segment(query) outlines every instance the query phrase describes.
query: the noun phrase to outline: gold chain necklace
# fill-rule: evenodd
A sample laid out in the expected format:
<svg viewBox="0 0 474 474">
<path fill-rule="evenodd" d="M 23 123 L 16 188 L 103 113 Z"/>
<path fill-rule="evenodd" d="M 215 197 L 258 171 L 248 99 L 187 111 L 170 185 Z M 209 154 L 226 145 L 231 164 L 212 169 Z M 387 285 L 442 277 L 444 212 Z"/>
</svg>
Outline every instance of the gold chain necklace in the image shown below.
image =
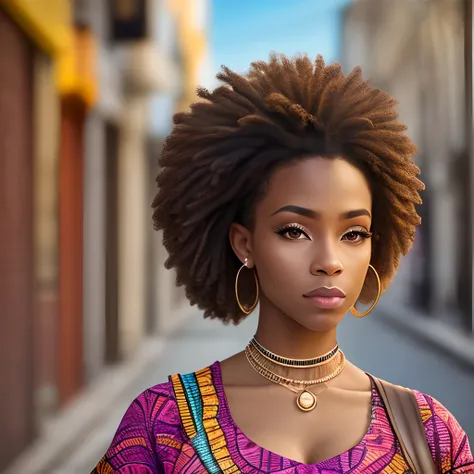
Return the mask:
<svg viewBox="0 0 474 474">
<path fill-rule="evenodd" d="M 269 360 L 262 354 L 251 343 L 245 349 L 247 356 L 251 358 L 255 365 L 257 365 L 261 371 L 265 373 L 277 383 L 281 383 L 281 382 L 306 386 L 307 385 L 314 385 L 327 382 L 336 376 L 343 367 L 345 360 L 343 352 L 339 349 L 335 355 L 323 365 L 319 365 L 317 368 L 319 374 L 315 379 L 307 380 L 300 380 L 275 372 L 279 369 L 275 365 L 275 363 Z"/>
<path fill-rule="evenodd" d="M 272 362 L 267 359 L 259 351 L 255 345 L 249 344 L 245 349 L 245 354 L 250 365 L 257 373 L 272 382 L 282 386 L 297 394 L 296 404 L 300 410 L 307 412 L 313 410 L 317 405 L 317 397 L 328 387 L 324 384 L 337 376 L 344 370 L 346 361 L 344 354 L 340 349 L 327 363 L 330 367 L 330 371 L 327 375 L 311 380 L 297 380 L 275 373 L 271 366 Z M 324 385 L 324 389 L 316 394 L 309 390 L 310 386 Z"/>
</svg>

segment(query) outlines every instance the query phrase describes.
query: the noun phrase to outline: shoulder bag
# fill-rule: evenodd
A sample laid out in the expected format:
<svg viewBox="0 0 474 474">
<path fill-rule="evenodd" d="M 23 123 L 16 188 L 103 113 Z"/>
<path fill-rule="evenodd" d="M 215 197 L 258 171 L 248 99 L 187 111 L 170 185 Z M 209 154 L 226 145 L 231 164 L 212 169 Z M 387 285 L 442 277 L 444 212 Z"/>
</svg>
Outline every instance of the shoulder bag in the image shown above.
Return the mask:
<svg viewBox="0 0 474 474">
<path fill-rule="evenodd" d="M 426 434 L 416 398 L 413 392 L 406 388 L 372 377 L 379 393 L 385 405 L 389 419 L 393 429 L 399 440 L 403 454 L 414 474 L 439 474 L 432 459 L 431 452 L 426 439 Z"/>
</svg>

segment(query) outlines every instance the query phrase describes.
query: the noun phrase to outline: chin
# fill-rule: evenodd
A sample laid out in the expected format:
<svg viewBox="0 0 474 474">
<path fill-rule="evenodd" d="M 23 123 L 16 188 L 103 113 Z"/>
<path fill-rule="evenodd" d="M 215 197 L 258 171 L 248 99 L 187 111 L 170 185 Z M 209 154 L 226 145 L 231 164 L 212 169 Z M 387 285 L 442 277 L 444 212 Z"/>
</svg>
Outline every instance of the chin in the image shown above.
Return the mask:
<svg viewBox="0 0 474 474">
<path fill-rule="evenodd" d="M 338 313 L 328 311 L 324 314 L 319 313 L 315 315 L 309 315 L 304 318 L 293 319 L 299 324 L 310 331 L 319 332 L 327 332 L 335 329 L 343 317 L 345 315 L 341 315 L 339 311 Z"/>
</svg>

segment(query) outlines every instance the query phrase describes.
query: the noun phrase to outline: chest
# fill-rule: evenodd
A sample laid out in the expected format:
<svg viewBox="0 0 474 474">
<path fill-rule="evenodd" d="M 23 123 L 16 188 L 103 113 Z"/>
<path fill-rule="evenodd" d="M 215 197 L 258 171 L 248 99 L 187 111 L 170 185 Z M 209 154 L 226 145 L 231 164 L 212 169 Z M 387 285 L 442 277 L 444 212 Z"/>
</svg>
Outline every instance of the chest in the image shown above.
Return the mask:
<svg viewBox="0 0 474 474">
<path fill-rule="evenodd" d="M 325 392 L 317 397 L 317 407 L 309 412 L 303 412 L 297 406 L 296 401 L 297 395 L 278 386 L 273 387 L 243 388 L 229 389 L 227 395 L 232 418 L 242 433 L 252 442 L 270 452 L 303 464 L 313 464 L 330 459 L 356 446 L 366 435 L 372 419 L 372 406 L 371 393 L 351 393 L 335 390 Z"/>
<path fill-rule="evenodd" d="M 256 474 L 275 472 L 286 472 L 294 474 L 322 474 L 328 472 L 362 474 L 373 471 L 375 465 L 379 474 L 406 474 L 410 471 L 400 452 L 400 446 L 388 420 L 382 403 L 374 391 L 353 392 L 332 388 L 320 397 L 318 405 L 313 412 L 303 413 L 296 406 L 296 395 L 280 387 L 226 387 L 225 393 L 218 384 L 213 386 L 211 372 L 207 369 L 191 376 L 172 377 L 176 404 L 176 422 L 180 425 L 178 437 L 173 439 L 179 446 L 165 446 L 158 442 L 158 456 L 163 460 L 164 472 L 219 473 L 217 472 Z"/>
</svg>

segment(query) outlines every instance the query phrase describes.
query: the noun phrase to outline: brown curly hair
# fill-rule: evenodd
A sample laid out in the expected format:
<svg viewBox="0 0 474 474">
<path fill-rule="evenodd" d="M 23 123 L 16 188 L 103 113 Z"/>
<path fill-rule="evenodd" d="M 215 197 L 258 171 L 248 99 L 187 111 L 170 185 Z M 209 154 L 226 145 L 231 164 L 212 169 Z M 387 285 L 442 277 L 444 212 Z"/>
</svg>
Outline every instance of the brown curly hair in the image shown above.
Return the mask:
<svg viewBox="0 0 474 474">
<path fill-rule="evenodd" d="M 268 62 L 254 61 L 245 75 L 240 75 L 223 66 L 217 77 L 224 84 L 212 92 L 198 87 L 198 96 L 203 100 L 191 105 L 190 112 L 175 114 L 173 131 L 165 142 L 159 163 L 163 169 L 157 178 L 159 190 L 152 204 L 154 228 L 163 231 L 163 243 L 169 254 L 165 267 L 177 269 L 177 286 L 184 285 L 188 299 L 204 311 L 204 315 L 238 323 L 244 316 L 236 302 L 234 290 L 235 277 L 240 264 L 229 243 L 229 230 L 232 222 L 239 222 L 251 228 L 253 207 L 263 196 L 272 173 L 277 167 L 310 157 L 342 157 L 363 171 L 369 179 L 373 196 L 373 240 L 371 262 L 380 275 L 383 290 L 387 288 L 397 269 L 401 256 L 407 253 L 413 244 L 416 226 L 421 222 L 414 205 L 422 203 L 419 193 L 425 187 L 417 177 L 420 171 L 411 158 L 417 150 L 405 133 L 406 127 L 397 120 L 396 101 L 386 93 L 369 85 L 363 78 L 360 68 L 356 68 L 348 75 L 344 75 L 338 62 L 326 66 L 322 57 L 318 56 L 314 63 L 306 56 L 290 57 L 272 54 Z M 375 296 L 374 281 L 368 277 L 359 299 L 365 304 Z"/>
</svg>

